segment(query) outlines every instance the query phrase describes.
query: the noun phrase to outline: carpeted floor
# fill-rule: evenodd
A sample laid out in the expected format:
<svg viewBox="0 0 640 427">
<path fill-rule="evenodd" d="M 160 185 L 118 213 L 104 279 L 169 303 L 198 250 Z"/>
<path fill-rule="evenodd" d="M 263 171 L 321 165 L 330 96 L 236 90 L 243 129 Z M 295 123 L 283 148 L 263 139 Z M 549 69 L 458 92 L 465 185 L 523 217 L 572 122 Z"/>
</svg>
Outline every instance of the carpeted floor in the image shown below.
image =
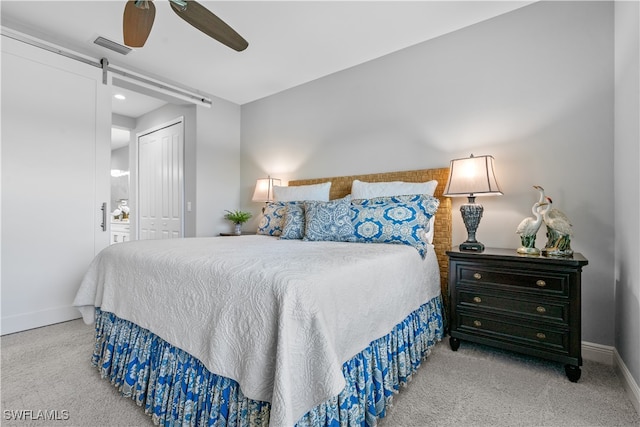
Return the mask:
<svg viewBox="0 0 640 427">
<path fill-rule="evenodd" d="M 583 367 L 582 377 L 578 383 L 571 383 L 565 378 L 563 365 L 463 342 L 458 352 L 452 352 L 446 342 L 437 345 L 409 385 L 396 396 L 387 417 L 380 422 L 380 427 L 441 426 L 636 426 L 640 426 L 640 418 L 628 398 L 612 367 L 587 361 Z M 133 401 L 120 397 L 114 387 L 100 378 L 97 371 L 90 363 L 92 348 L 93 329 L 78 320 L 2 337 L 0 343 L 2 354 L 0 379 L 2 426 L 148 426 L 152 422 Z M 59 420 L 51 421 L 35 420 L 17 421 L 11 418 L 20 414 L 37 419 L 38 411 L 47 411 Z"/>
</svg>

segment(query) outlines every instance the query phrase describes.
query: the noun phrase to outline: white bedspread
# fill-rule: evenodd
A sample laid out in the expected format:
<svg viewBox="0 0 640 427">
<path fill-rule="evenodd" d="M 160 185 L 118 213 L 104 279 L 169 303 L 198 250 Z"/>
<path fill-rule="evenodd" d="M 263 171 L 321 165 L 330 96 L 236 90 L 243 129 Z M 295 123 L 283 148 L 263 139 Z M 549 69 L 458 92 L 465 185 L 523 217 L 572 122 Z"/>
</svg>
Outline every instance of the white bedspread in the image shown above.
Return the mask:
<svg viewBox="0 0 640 427">
<path fill-rule="evenodd" d="M 88 324 L 94 321 L 94 306 L 145 328 L 200 360 L 212 372 L 236 380 L 246 396 L 252 399 L 271 402 L 271 426 L 292 425 L 309 410 L 340 392 L 345 384 L 341 369 L 343 364 L 374 340 L 387 334 L 412 311 L 440 293 L 439 272 L 433 247 L 429 247 L 428 255 L 424 261 L 413 247 L 401 245 L 322 242 L 284 240 L 260 235 L 254 236 L 135 241 L 110 246 L 96 257 L 84 279 L 74 301 Z"/>
</svg>

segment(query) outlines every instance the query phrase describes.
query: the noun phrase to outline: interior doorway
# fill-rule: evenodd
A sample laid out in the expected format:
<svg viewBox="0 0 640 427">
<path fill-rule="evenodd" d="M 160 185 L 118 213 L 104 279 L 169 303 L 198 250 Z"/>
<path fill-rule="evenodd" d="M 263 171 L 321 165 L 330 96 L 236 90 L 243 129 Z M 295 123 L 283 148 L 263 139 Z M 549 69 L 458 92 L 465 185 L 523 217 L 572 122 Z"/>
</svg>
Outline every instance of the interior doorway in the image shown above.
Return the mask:
<svg viewBox="0 0 640 427">
<path fill-rule="evenodd" d="M 136 166 L 136 133 L 139 132 L 138 121 L 150 113 L 168 104 L 167 100 L 161 99 L 148 93 L 141 93 L 130 86 L 124 87 L 116 83 L 115 78 L 112 87 L 111 169 L 111 195 L 109 208 L 110 244 L 125 242 L 136 239 L 136 193 L 132 187 L 135 183 Z"/>
</svg>

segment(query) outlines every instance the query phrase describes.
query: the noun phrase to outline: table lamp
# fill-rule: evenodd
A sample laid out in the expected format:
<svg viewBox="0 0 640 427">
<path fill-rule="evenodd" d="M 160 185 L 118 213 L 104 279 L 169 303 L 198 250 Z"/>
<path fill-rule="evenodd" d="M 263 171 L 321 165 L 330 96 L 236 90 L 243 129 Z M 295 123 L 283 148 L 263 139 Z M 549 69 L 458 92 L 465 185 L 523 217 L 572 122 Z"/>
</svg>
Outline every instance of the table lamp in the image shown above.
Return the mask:
<svg viewBox="0 0 640 427">
<path fill-rule="evenodd" d="M 252 197 L 252 201 L 257 202 L 264 202 L 265 204 L 273 201 L 273 189 L 274 185 L 280 185 L 282 180 L 269 177 L 263 178 L 257 180 L 253 196 Z M 263 211 L 264 213 L 264 206 Z"/>
<path fill-rule="evenodd" d="M 467 240 L 459 245 L 459 250 L 466 251 L 482 252 L 485 246 L 476 240 L 476 231 L 483 213 L 483 206 L 475 203 L 475 196 L 498 195 L 503 194 L 499 187 L 495 177 L 494 164 L 494 158 L 489 155 L 474 157 L 473 154 L 468 158 L 455 159 L 451 161 L 449 178 L 444 194 L 449 197 L 468 196 L 468 202 L 460 207 L 461 214 L 468 234 Z"/>
</svg>

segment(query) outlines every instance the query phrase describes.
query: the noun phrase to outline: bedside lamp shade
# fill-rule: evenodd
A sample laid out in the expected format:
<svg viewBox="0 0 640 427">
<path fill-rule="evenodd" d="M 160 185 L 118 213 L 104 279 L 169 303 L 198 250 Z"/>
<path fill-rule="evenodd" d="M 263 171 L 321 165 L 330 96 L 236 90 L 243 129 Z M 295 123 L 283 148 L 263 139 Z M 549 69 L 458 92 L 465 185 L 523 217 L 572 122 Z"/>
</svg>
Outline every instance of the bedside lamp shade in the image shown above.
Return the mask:
<svg viewBox="0 0 640 427">
<path fill-rule="evenodd" d="M 280 185 L 281 181 L 280 179 L 276 179 L 269 177 L 260 179 L 257 180 L 252 200 L 252 201 L 257 202 L 263 202 L 267 203 L 273 201 L 273 185 Z"/>
<path fill-rule="evenodd" d="M 449 197 L 464 196 L 468 197 L 468 203 L 462 205 L 460 209 L 468 234 L 467 240 L 459 246 L 460 250 L 482 252 L 485 246 L 476 240 L 476 231 L 483 213 L 483 207 L 475 202 L 475 196 L 494 195 L 503 195 L 495 177 L 494 158 L 488 155 L 475 157 L 472 154 L 469 158 L 455 159 L 451 161 L 449 178 L 444 194 Z"/>
<path fill-rule="evenodd" d="M 488 155 L 476 157 L 472 155 L 468 158 L 451 160 L 449 179 L 444 195 L 447 196 L 460 196 L 489 195 L 503 195 L 495 178 L 494 165 L 494 158 Z"/>
</svg>

